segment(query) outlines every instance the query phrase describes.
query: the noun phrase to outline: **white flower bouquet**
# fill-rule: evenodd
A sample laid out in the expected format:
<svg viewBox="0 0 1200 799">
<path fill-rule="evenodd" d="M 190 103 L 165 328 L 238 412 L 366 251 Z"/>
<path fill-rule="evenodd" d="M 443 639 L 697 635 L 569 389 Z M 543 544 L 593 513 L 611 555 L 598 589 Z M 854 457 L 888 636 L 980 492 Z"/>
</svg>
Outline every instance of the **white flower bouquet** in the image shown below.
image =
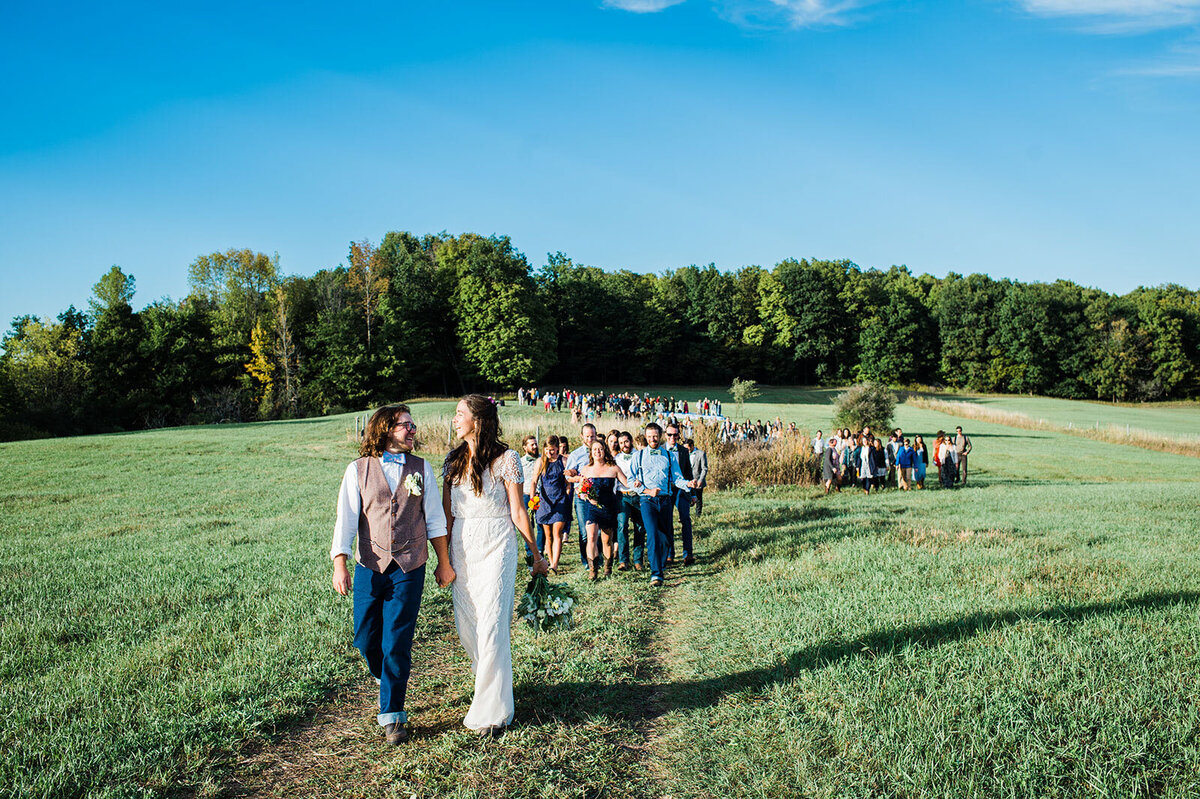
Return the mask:
<svg viewBox="0 0 1200 799">
<path fill-rule="evenodd" d="M 518 612 L 538 633 L 554 630 L 570 630 L 572 610 L 575 601 L 570 588 L 564 584 L 550 584 L 544 575 L 537 575 L 530 580 L 525 593 L 519 603 Z"/>
</svg>

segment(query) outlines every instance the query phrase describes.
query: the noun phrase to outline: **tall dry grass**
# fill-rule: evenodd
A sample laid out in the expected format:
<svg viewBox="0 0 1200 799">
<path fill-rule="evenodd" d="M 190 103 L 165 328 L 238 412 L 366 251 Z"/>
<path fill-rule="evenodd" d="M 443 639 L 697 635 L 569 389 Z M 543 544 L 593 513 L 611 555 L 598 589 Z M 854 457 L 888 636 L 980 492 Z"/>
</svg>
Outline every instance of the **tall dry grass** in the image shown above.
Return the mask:
<svg viewBox="0 0 1200 799">
<path fill-rule="evenodd" d="M 721 441 L 715 428 L 703 426 L 696 429 L 696 446 L 707 451 L 709 463 L 708 485 L 719 490 L 736 486 L 815 485 L 819 483 L 821 461 L 812 451 L 811 445 L 804 436 L 786 436 L 772 441 L 770 445 L 750 442 L 735 443 Z"/>
<path fill-rule="evenodd" d="M 756 443 L 735 444 L 720 441 L 716 428 L 701 423 L 695 425 L 694 436 L 697 447 L 707 452 L 709 464 L 708 486 L 717 490 L 736 486 L 815 485 L 819 483 L 820 463 L 804 436 L 787 437 L 774 441 L 770 446 Z M 567 436 L 572 450 L 581 444 L 580 426 L 573 424 L 566 413 L 508 419 L 501 413 L 502 437 L 511 448 L 519 450 L 522 439 L 529 434 L 537 435 L 540 445 L 548 435 Z M 445 456 L 456 442 L 451 432 L 451 416 L 418 417 L 417 451 L 430 456 Z M 604 436 L 612 429 L 625 430 L 637 435 L 643 431 L 645 425 L 639 420 L 619 420 L 609 415 L 594 423 Z M 347 428 L 347 440 L 356 442 L 355 430 Z"/>
<path fill-rule="evenodd" d="M 950 415 L 1025 429 L 1044 430 L 1075 435 L 1105 442 L 1135 446 L 1151 450 L 1195 457 L 1200 457 L 1200 436 L 1171 436 L 1135 428 L 1122 428 L 1116 425 L 1092 428 L 1060 425 L 1019 412 L 989 408 L 968 402 L 940 400 L 910 395 L 904 403 L 915 407 L 945 413 Z"/>
</svg>

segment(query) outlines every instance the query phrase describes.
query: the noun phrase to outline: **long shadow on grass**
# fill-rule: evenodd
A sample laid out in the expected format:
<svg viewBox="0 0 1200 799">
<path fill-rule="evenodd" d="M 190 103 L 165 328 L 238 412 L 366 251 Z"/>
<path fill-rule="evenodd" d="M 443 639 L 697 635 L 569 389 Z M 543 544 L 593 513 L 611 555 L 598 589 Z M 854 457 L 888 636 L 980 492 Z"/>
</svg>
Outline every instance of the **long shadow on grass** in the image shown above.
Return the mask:
<svg viewBox="0 0 1200 799">
<path fill-rule="evenodd" d="M 518 718 L 518 722 L 535 725 L 551 719 L 562 722 L 580 721 L 602 716 L 633 724 L 642 723 L 675 709 L 690 710 L 713 707 L 725 696 L 746 692 L 756 693 L 774 684 L 786 682 L 801 674 L 856 659 L 871 659 L 914 646 L 935 647 L 971 638 L 980 633 L 1024 622 L 1073 623 L 1096 617 L 1200 602 L 1200 592 L 1161 592 L 1118 601 L 1036 610 L 1032 609 L 970 614 L 955 620 L 874 631 L 850 640 L 835 640 L 797 650 L 781 663 L 702 680 L 661 683 L 617 684 L 592 682 L 520 686 L 517 691 L 517 708 L 539 706 L 538 719 Z"/>
</svg>

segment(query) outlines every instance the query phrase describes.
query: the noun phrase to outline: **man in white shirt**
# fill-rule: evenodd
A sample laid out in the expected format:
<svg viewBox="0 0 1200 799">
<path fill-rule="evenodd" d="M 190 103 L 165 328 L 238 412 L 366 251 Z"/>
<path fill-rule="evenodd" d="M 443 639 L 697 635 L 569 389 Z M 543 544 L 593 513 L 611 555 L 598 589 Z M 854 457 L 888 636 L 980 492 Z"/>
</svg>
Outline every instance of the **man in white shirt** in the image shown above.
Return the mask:
<svg viewBox="0 0 1200 799">
<path fill-rule="evenodd" d="M 820 456 L 823 452 L 826 445 L 823 436 L 823 431 L 818 430 L 812 441 L 813 454 Z"/>
<path fill-rule="evenodd" d="M 583 504 L 587 501 L 578 499 L 574 486 L 580 479 L 580 470 L 588 464 L 591 444 L 596 440 L 597 432 L 595 425 L 591 423 L 586 423 L 581 427 L 582 445 L 571 452 L 567 458 L 565 466 L 565 474 L 572 487 L 574 516 L 578 527 L 581 562 L 584 566 L 588 566 L 586 527 Z"/>
<path fill-rule="evenodd" d="M 618 434 L 618 448 L 614 455 L 614 459 L 625 477 L 628 488 L 618 485 L 620 500 L 617 522 L 617 542 L 618 570 L 624 571 L 632 568 L 641 572 L 645 564 L 645 530 L 640 511 L 640 498 L 636 489 L 632 487 L 632 462 L 634 447 L 633 435 L 627 431 L 623 431 Z M 632 524 L 634 530 L 633 539 L 630 541 L 628 528 Z"/>
<path fill-rule="evenodd" d="M 533 477 L 539 457 L 538 443 L 535 435 L 526 435 L 522 441 L 522 451 L 520 457 L 520 462 L 523 474 L 523 497 L 526 509 L 533 493 Z M 545 550 L 544 532 L 541 525 L 536 525 L 536 542 L 539 553 Z M 531 565 L 536 553 L 529 550 L 528 542 L 526 543 L 527 555 L 527 565 Z"/>
<path fill-rule="evenodd" d="M 345 470 L 337 502 L 337 515 L 330 554 L 333 564 L 332 587 L 341 595 L 354 594 L 354 642 L 380 686 L 378 723 L 384 728 L 386 742 L 395 746 L 410 739 L 404 703 L 411 666 L 411 647 L 423 589 L 429 542 L 439 559 L 434 573 L 439 587 L 449 585 L 456 577 L 449 558 L 446 521 L 432 466 L 411 453 L 416 426 L 406 405 L 391 405 L 378 409 L 369 420 L 358 459 Z M 347 565 L 351 553 L 358 555 L 353 579 Z"/>
</svg>

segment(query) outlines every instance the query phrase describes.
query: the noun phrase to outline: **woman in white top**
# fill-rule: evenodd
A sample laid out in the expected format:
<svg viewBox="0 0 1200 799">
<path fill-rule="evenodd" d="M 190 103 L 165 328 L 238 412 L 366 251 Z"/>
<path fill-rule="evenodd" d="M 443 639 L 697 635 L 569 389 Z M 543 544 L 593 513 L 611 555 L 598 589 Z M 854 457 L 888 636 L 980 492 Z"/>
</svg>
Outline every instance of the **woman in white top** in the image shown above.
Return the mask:
<svg viewBox="0 0 1200 799">
<path fill-rule="evenodd" d="M 511 632 L 517 563 L 517 546 L 513 531 L 514 526 L 534 552 L 536 545 L 522 494 L 522 472 L 518 455 L 501 441 L 497 406 L 491 398 L 473 393 L 460 400 L 452 423 L 461 443 L 447 455 L 443 473 L 443 503 L 450 531 L 450 560 L 457 576 L 451 589 L 456 625 L 462 645 L 470 657 L 475 678 L 474 697 L 463 724 L 483 736 L 498 737 L 513 718 L 515 708 L 512 683 Z M 539 551 L 532 565 L 533 574 L 546 573 L 548 565 Z"/>
</svg>

